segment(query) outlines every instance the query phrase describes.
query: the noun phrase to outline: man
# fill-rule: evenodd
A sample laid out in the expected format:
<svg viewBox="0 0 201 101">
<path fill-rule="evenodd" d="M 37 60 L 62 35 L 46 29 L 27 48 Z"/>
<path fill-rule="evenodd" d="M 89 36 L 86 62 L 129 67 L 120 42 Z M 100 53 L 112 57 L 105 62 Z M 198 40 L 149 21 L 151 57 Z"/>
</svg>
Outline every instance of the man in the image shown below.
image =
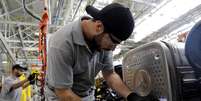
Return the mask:
<svg viewBox="0 0 201 101">
<path fill-rule="evenodd" d="M 185 33 L 180 33 L 177 37 L 177 41 L 180 42 L 185 42 L 188 34 L 190 32 L 183 32 Z"/>
<path fill-rule="evenodd" d="M 48 49 L 48 66 L 46 78 L 46 85 L 45 90 L 46 96 L 46 100 L 49 101 L 94 101 L 94 89 L 95 77 L 99 71 L 102 71 L 104 78 L 107 82 L 109 86 L 115 90 L 122 96 L 130 101 L 131 101 L 137 97 L 140 97 L 136 94 L 131 92 L 124 84 L 118 75 L 114 72 L 112 64 L 112 50 L 114 50 L 116 46 L 129 37 L 133 31 L 134 25 L 134 21 L 131 13 L 129 9 L 117 3 L 114 3 L 107 6 L 100 11 L 95 8 L 91 6 L 87 6 L 86 11 L 94 18 L 84 17 L 79 20 L 66 25 L 62 28 L 56 32 L 49 38 Z M 139 101 L 145 101 L 144 99 Z"/>
<path fill-rule="evenodd" d="M 6 78 L 5 79 L 3 83 L 1 92 L 3 100 L 4 101 L 20 101 L 20 98 L 22 93 L 22 89 L 25 88 L 35 80 L 35 74 L 32 74 L 27 78 L 21 81 L 20 82 L 19 78 L 22 74 L 22 71 L 26 69 L 18 64 L 15 65 L 13 65 L 11 73 L 11 75 Z"/>
</svg>

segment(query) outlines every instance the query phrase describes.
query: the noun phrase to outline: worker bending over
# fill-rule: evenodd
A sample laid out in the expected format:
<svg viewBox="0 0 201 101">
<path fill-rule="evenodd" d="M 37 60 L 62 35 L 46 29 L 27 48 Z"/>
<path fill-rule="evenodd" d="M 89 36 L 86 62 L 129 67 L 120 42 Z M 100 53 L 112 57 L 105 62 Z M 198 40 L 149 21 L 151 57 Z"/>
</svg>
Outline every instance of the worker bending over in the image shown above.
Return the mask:
<svg viewBox="0 0 201 101">
<path fill-rule="evenodd" d="M 133 101 L 138 95 L 129 90 L 119 77 L 114 71 L 112 63 L 112 52 L 118 44 L 127 39 L 132 34 L 134 27 L 134 20 L 132 14 L 128 8 L 122 5 L 117 3 L 113 3 L 105 7 L 101 10 L 96 9 L 92 6 L 87 6 L 86 9 L 87 13 L 93 18 L 87 17 L 83 17 L 78 20 L 68 24 L 56 32 L 49 38 L 47 58 L 48 64 L 46 79 L 46 85 L 45 90 L 46 100 L 49 101 L 94 101 L 94 90 L 95 78 L 98 72 L 102 71 L 104 78 L 107 82 L 109 86 L 129 101 Z M 138 99 L 145 99 L 145 97 L 139 97 Z M 144 100 L 139 100 L 142 101 L 146 101 Z M 145 100 L 148 101 L 152 101 L 150 100 Z"/>
</svg>

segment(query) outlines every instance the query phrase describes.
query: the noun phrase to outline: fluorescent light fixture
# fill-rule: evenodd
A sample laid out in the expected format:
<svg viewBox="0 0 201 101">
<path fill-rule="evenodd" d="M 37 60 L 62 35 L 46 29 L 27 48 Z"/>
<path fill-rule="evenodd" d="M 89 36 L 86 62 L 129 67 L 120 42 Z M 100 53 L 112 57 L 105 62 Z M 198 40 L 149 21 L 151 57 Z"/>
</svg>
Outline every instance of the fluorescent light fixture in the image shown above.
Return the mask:
<svg viewBox="0 0 201 101">
<path fill-rule="evenodd" d="M 201 4 L 201 0 L 192 0 L 194 1 L 188 0 L 173 0 L 171 1 L 157 11 L 151 16 L 146 16 L 145 20 L 143 22 L 136 26 L 135 30 L 134 30 L 136 34 L 135 33 L 135 37 L 134 41 L 138 42 L 139 41 L 140 41 L 147 36 L 154 32 L 158 30 L 167 24 L 173 21 L 190 10 Z"/>
<path fill-rule="evenodd" d="M 2 61 L 3 64 L 7 64 L 9 62 L 7 61 Z"/>
<path fill-rule="evenodd" d="M 35 36 L 39 36 L 39 32 L 35 32 L 34 34 Z"/>
</svg>

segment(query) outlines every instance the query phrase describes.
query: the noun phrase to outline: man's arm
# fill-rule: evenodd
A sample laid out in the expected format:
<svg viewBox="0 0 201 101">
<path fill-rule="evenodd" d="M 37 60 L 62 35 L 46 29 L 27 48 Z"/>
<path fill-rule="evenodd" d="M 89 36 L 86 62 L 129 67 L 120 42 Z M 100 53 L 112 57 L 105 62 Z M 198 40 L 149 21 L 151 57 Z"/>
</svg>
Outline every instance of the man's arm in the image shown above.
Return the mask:
<svg viewBox="0 0 201 101">
<path fill-rule="evenodd" d="M 24 80 L 21 81 L 17 83 L 13 84 L 9 90 L 10 91 L 14 90 L 20 87 L 23 87 L 24 84 L 28 82 L 29 83 L 28 81 L 34 80 L 35 79 L 35 75 L 37 74 L 30 74 L 32 75 L 28 75 L 30 76 Z"/>
<path fill-rule="evenodd" d="M 103 74 L 103 76 L 107 82 L 107 84 L 119 94 L 125 98 L 131 93 L 131 92 L 127 86 L 125 85 L 121 79 L 118 74 L 117 74 L 113 71 L 106 71 L 102 72 Z"/>
<path fill-rule="evenodd" d="M 70 89 L 61 89 L 57 88 L 56 87 L 55 92 L 59 99 L 59 101 L 81 101 L 81 98 L 77 95 Z"/>
<path fill-rule="evenodd" d="M 19 82 L 12 85 L 9 91 L 11 91 L 23 86 L 27 81 L 28 83 L 28 79 L 24 79 L 26 80 L 23 80 Z"/>
<path fill-rule="evenodd" d="M 30 85 L 30 82 L 29 81 L 25 83 L 24 84 L 22 87 L 24 89 Z"/>
</svg>

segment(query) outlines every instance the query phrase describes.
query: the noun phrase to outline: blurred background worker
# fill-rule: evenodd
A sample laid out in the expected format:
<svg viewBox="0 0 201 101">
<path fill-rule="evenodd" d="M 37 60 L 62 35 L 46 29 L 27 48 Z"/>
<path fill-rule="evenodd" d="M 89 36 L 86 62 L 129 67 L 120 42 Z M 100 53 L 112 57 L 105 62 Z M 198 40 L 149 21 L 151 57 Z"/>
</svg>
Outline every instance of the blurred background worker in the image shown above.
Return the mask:
<svg viewBox="0 0 201 101">
<path fill-rule="evenodd" d="M 190 32 L 184 32 L 179 34 L 178 33 L 177 40 L 179 42 L 185 42 L 188 34 Z"/>
<path fill-rule="evenodd" d="M 26 70 L 26 69 L 18 64 L 14 65 L 13 64 L 11 75 L 6 78 L 5 79 L 3 83 L 1 93 L 3 100 L 4 101 L 20 101 L 20 100 L 22 93 L 22 89 L 26 88 L 28 85 L 35 81 L 36 75 L 34 74 L 29 75 L 29 77 L 21 81 L 20 81 L 19 77 L 21 76 L 23 71 Z"/>
</svg>

